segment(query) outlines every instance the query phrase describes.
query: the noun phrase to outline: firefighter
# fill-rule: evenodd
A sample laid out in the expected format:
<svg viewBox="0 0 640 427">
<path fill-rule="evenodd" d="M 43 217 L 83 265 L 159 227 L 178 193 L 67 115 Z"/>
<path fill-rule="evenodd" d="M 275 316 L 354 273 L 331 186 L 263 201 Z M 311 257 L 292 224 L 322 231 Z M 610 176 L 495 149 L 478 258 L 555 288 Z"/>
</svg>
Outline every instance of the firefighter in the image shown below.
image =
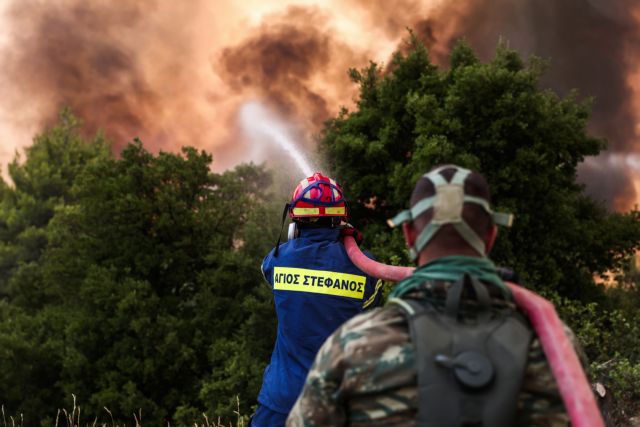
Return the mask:
<svg viewBox="0 0 640 427">
<path fill-rule="evenodd" d="M 402 212 L 389 222 L 394 226 L 401 224 L 411 257 L 418 265 L 413 275 L 398 283 L 384 308 L 361 314 L 348 321 L 329 337 L 319 351 L 304 388 L 287 421 L 287 426 L 313 427 L 332 426 L 567 426 L 569 419 L 549 364 L 542 350 L 539 340 L 515 305 L 509 289 L 502 280 L 497 269 L 487 257 L 497 235 L 496 225 L 510 225 L 512 216 L 491 211 L 488 185 L 480 174 L 452 165 L 432 170 L 419 179 L 411 197 L 411 209 Z"/>
<path fill-rule="evenodd" d="M 295 189 L 291 201 L 285 207 L 283 222 L 287 213 L 292 220 L 289 231 L 289 240 L 281 246 L 279 238 L 275 247 L 265 258 L 262 265 L 263 275 L 273 291 L 278 322 L 276 344 L 269 364 L 265 370 L 256 412 L 249 425 L 259 427 L 270 427 L 283 426 L 290 410 L 301 390 L 308 371 L 318 350 L 326 338 L 344 322 L 364 310 L 376 306 L 379 301 L 381 282 L 363 273 L 349 259 L 340 238 L 341 234 L 358 235 L 357 230 L 347 224 L 348 208 L 341 187 L 333 180 L 318 172 L 300 182 Z"/>
</svg>

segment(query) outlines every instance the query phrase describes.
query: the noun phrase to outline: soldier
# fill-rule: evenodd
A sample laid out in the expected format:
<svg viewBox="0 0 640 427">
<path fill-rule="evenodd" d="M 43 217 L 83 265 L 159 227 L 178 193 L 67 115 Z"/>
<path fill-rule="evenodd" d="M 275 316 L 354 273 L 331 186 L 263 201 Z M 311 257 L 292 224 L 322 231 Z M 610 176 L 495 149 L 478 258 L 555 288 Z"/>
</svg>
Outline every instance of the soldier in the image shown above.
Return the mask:
<svg viewBox="0 0 640 427">
<path fill-rule="evenodd" d="M 508 288 L 501 280 L 493 263 L 486 257 L 497 236 L 496 223 L 510 224 L 510 216 L 491 212 L 488 186 L 482 175 L 454 166 L 444 166 L 431 171 L 419 179 L 411 197 L 411 209 L 400 214 L 390 221 L 394 225 L 403 224 L 403 232 L 412 257 L 418 266 L 413 275 L 396 285 L 385 307 L 356 316 L 333 333 L 322 346 L 310 371 L 302 393 L 288 417 L 287 426 L 504 426 L 566 426 L 569 421 L 555 381 L 539 342 L 527 322 L 517 310 Z"/>
<path fill-rule="evenodd" d="M 263 259 L 262 270 L 265 278 L 273 289 L 278 321 L 277 337 L 271 360 L 264 373 L 262 388 L 258 397 L 259 405 L 249 425 L 257 427 L 272 427 L 283 426 L 287 416 L 302 388 L 308 371 L 318 350 L 326 338 L 345 321 L 366 309 L 375 307 L 379 300 L 381 282 L 365 274 L 350 261 L 340 239 L 341 234 L 358 234 L 355 229 L 346 226 L 348 211 L 341 187 L 336 182 L 320 173 L 316 173 L 300 182 L 285 210 L 292 219 L 288 242 L 277 246 Z"/>
</svg>

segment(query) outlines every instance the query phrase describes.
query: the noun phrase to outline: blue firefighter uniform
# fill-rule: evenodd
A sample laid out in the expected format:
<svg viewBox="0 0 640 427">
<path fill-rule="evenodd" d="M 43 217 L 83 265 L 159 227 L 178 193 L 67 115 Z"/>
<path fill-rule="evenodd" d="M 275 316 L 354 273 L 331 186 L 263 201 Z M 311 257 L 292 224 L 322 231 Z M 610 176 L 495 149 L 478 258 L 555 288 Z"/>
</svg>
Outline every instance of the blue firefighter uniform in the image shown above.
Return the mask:
<svg viewBox="0 0 640 427">
<path fill-rule="evenodd" d="M 302 228 L 300 236 L 281 245 L 278 257 L 273 257 L 273 249 L 264 259 L 262 269 L 265 278 L 273 289 L 278 322 L 276 345 L 264 374 L 262 387 L 258 397 L 259 407 L 250 425 L 260 427 L 271 427 L 284 424 L 287 415 L 302 389 L 308 371 L 320 347 L 328 336 L 343 323 L 365 309 L 376 306 L 380 298 L 381 282 L 358 269 L 349 259 L 339 238 L 340 230 L 331 228 Z"/>
</svg>

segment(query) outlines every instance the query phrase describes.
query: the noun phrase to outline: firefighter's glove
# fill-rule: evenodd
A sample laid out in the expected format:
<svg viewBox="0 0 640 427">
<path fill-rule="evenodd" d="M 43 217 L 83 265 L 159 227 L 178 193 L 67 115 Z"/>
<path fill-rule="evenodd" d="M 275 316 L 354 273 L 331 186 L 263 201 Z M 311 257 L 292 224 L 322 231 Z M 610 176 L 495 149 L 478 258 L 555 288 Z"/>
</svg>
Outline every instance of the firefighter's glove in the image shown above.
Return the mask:
<svg viewBox="0 0 640 427">
<path fill-rule="evenodd" d="M 350 224 L 346 224 L 345 226 L 341 228 L 340 233 L 341 237 L 351 236 L 355 239 L 356 243 L 360 244 L 363 240 L 363 236 L 361 232 Z"/>
</svg>

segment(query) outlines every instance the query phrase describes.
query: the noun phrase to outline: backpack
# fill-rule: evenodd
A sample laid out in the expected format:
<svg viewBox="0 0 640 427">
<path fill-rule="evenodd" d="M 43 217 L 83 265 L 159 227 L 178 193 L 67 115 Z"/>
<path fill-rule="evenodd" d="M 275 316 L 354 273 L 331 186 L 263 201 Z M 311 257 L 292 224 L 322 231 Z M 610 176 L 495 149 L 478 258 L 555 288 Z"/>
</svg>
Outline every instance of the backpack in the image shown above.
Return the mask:
<svg viewBox="0 0 640 427">
<path fill-rule="evenodd" d="M 497 309 L 492 306 L 488 288 L 472 276 L 466 275 L 451 286 L 447 292 L 444 307 L 426 299 L 391 299 L 390 302 L 398 305 L 406 318 L 414 348 L 418 390 L 418 427 L 467 427 L 478 426 L 497 427 L 514 425 L 517 406 L 517 400 L 526 368 L 528 352 L 533 335 L 532 329 L 523 315 L 514 308 Z M 465 299 L 465 304 L 461 305 L 462 295 L 464 289 L 472 289 L 476 299 Z M 469 310 L 469 301 L 476 303 L 473 310 Z"/>
</svg>

